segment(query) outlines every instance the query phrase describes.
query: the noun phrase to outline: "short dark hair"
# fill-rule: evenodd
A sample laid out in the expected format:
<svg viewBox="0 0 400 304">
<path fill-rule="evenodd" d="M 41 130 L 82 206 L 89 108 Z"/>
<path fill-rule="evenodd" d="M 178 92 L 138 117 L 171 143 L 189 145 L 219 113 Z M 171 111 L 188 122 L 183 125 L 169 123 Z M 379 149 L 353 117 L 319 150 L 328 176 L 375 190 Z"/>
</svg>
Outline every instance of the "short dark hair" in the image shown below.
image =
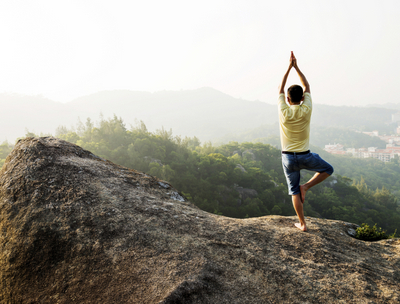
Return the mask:
<svg viewBox="0 0 400 304">
<path fill-rule="evenodd" d="M 291 102 L 296 103 L 296 104 L 301 102 L 301 100 L 303 97 L 303 89 L 301 86 L 297 85 L 293 85 L 288 88 L 288 95 L 290 99 Z"/>
</svg>

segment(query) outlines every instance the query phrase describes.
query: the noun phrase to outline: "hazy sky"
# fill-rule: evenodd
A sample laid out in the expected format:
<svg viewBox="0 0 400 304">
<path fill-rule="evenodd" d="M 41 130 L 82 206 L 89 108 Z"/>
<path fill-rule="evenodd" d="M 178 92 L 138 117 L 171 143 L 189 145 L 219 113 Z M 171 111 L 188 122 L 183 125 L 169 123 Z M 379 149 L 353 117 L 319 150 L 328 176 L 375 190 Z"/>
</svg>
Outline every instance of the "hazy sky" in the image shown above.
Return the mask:
<svg viewBox="0 0 400 304">
<path fill-rule="evenodd" d="M 55 101 L 66 102 L 80 96 L 103 90 L 122 89 L 146 91 L 193 89 L 209 86 L 235 97 L 272 103 L 276 102 L 278 86 L 288 65 L 290 51 L 294 51 L 300 67 L 310 82 L 315 103 L 359 105 L 374 103 L 399 102 L 400 40 L 400 0 L 358 1 L 281 1 L 236 1 L 232 0 L 170 1 L 62 0 L 8 1 L 0 0 L 0 92 L 12 92 L 33 95 L 41 94 Z M 298 82 L 297 77 L 290 77 L 289 83 Z"/>
</svg>

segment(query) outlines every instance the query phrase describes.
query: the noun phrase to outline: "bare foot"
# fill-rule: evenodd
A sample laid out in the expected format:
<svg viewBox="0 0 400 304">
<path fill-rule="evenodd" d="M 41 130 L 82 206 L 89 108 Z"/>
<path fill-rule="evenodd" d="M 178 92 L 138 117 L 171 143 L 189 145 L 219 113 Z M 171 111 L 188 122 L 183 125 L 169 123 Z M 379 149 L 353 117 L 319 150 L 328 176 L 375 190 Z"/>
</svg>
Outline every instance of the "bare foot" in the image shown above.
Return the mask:
<svg viewBox="0 0 400 304">
<path fill-rule="evenodd" d="M 306 190 L 304 185 L 301 185 L 300 187 L 300 191 L 301 197 L 300 195 L 301 200 L 301 204 L 302 203 L 304 204 L 306 193 L 307 190 Z"/>
<path fill-rule="evenodd" d="M 305 224 L 303 225 L 300 223 L 295 223 L 294 225 L 299 229 L 304 232 L 307 231 L 307 228 Z"/>
</svg>

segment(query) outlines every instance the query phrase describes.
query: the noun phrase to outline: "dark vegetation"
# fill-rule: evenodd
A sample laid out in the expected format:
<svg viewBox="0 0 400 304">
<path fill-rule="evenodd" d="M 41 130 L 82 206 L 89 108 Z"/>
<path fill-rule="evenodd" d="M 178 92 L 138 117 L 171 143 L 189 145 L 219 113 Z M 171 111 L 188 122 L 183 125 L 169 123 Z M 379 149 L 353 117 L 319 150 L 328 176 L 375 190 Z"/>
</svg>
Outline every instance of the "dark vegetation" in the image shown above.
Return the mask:
<svg viewBox="0 0 400 304">
<path fill-rule="evenodd" d="M 272 214 L 285 215 L 294 215 L 291 199 L 287 194 L 287 188 L 281 165 L 281 155 L 279 150 L 269 144 L 249 142 L 242 143 L 234 142 L 219 146 L 214 146 L 209 143 L 201 144 L 197 138 L 173 136 L 171 131 L 163 129 L 150 133 L 142 122 L 128 130 L 121 118 L 114 117 L 107 120 L 101 118 L 95 125 L 89 118 L 85 124 L 79 123 L 74 131 L 60 126 L 55 133 L 57 137 L 79 145 L 99 156 L 121 165 L 151 174 L 169 182 L 200 208 L 206 211 L 237 218 L 254 217 Z M 335 168 L 334 176 L 308 192 L 305 206 L 305 214 L 309 216 L 347 221 L 358 224 L 365 223 L 371 226 L 376 224 L 392 234 L 400 225 L 400 207 L 394 193 L 400 179 L 400 168 L 397 160 L 387 164 L 376 160 L 364 160 L 345 157 L 340 158 L 323 154 Z M 10 149 L 10 145 L 3 143 L 0 151 L 2 160 Z M 302 182 L 312 176 L 305 170 L 302 174 Z"/>
<path fill-rule="evenodd" d="M 5 159 L 10 152 L 11 152 L 13 148 L 11 144 L 6 141 L 1 144 L 0 145 L 0 167 L 2 167 L 4 163 Z"/>
<path fill-rule="evenodd" d="M 377 241 L 383 239 L 394 238 L 396 233 L 395 231 L 392 235 L 388 235 L 387 236 L 386 231 L 382 230 L 382 228 L 378 228 L 376 224 L 372 227 L 371 227 L 367 224 L 363 223 L 356 231 L 356 238 L 366 241 Z"/>
<path fill-rule="evenodd" d="M 365 189 L 362 191 L 377 191 L 380 189 L 387 191 L 396 196 L 399 201 L 400 199 L 400 164 L 399 159 L 395 158 L 389 162 L 385 163 L 379 160 L 370 158 L 364 159 L 355 158 L 350 156 L 339 156 L 330 154 L 317 147 L 313 147 L 313 151 L 316 152 L 333 165 L 337 173 L 350 178 L 357 184 L 360 189 Z"/>
</svg>

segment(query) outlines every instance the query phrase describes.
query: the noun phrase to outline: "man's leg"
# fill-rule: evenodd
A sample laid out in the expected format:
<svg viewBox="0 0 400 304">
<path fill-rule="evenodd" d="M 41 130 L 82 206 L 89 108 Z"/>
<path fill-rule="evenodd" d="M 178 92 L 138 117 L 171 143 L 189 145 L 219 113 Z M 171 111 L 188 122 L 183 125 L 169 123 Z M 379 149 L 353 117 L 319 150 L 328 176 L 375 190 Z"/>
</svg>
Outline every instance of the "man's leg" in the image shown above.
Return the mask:
<svg viewBox="0 0 400 304">
<path fill-rule="evenodd" d="M 292 199 L 293 205 L 299 219 L 300 223 L 295 223 L 295 226 L 299 229 L 303 231 L 307 231 L 303 210 L 303 205 L 301 199 L 301 194 L 295 194 L 297 195 L 292 195 Z"/>
<path fill-rule="evenodd" d="M 288 185 L 288 191 L 292 198 L 293 205 L 296 212 L 298 216 L 300 223 L 296 223 L 295 226 L 299 229 L 303 231 L 307 231 L 306 225 L 304 217 L 303 206 L 301 199 L 301 192 L 299 191 L 300 173 L 295 157 L 289 154 L 282 154 L 282 161 L 283 169 Z"/>
<path fill-rule="evenodd" d="M 314 175 L 308 182 L 300 186 L 301 202 L 302 203 L 304 203 L 306 193 L 309 189 L 325 180 L 325 179 L 331 175 L 326 172 L 321 172 L 323 173 L 318 172 L 314 174 Z"/>
</svg>

